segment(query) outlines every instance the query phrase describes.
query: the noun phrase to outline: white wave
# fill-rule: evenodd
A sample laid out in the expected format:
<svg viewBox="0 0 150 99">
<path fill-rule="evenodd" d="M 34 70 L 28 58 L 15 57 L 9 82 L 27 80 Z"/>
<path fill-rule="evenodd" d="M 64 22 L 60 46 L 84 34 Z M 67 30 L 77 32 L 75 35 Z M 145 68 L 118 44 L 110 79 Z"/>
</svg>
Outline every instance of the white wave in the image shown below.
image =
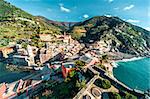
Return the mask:
<svg viewBox="0 0 150 99">
<path fill-rule="evenodd" d="M 112 62 L 113 67 L 116 68 L 119 66 L 118 63 L 119 62 L 126 62 L 138 60 L 145 58 L 146 57 L 133 57 L 135 58 L 125 59 L 119 60 Z"/>
<path fill-rule="evenodd" d="M 125 59 L 124 59 L 116 61 L 117 62 L 125 62 L 138 60 L 145 58 L 146 57 L 133 57 L 135 58 Z"/>
<path fill-rule="evenodd" d="M 116 68 L 119 66 L 117 62 L 112 62 L 113 67 Z"/>
</svg>

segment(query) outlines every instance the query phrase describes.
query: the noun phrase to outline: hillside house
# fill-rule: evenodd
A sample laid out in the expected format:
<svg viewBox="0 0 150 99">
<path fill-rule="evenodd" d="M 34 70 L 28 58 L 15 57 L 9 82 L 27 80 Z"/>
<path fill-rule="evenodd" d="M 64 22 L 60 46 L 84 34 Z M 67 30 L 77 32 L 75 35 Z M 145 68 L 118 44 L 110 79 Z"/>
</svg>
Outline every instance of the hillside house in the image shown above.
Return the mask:
<svg viewBox="0 0 150 99">
<path fill-rule="evenodd" d="M 53 38 L 52 35 L 48 34 L 39 34 L 40 40 L 43 42 L 51 42 Z"/>
<path fill-rule="evenodd" d="M 63 43 L 67 43 L 68 44 L 72 43 L 73 39 L 72 40 L 71 35 L 67 35 L 65 34 L 63 35 L 56 35 L 56 37 L 58 41 L 62 41 Z"/>
<path fill-rule="evenodd" d="M 44 48 L 40 50 L 39 57 L 39 62 L 42 64 L 46 62 L 51 58 L 52 58 L 52 50 L 50 49 L 46 49 Z"/>
<path fill-rule="evenodd" d="M 14 52 L 14 48 L 12 47 L 6 47 L 4 48 L 0 48 L 0 58 L 8 58 L 8 55 L 13 52 Z"/>
<path fill-rule="evenodd" d="M 16 65 L 27 66 L 31 66 L 35 65 L 35 58 L 34 60 L 35 54 L 34 55 L 33 50 L 37 50 L 37 48 L 35 47 L 33 47 L 29 45 L 28 44 L 27 49 L 25 49 L 21 48 L 17 49 L 17 54 L 16 52 L 13 56 L 13 64 Z"/>
</svg>

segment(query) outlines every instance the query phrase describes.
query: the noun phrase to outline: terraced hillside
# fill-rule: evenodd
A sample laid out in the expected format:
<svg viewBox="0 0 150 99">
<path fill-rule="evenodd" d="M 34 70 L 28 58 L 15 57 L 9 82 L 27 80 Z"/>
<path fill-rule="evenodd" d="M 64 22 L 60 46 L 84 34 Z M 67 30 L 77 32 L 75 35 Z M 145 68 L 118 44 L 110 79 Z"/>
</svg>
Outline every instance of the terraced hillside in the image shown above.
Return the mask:
<svg viewBox="0 0 150 99">
<path fill-rule="evenodd" d="M 50 34 L 59 34 L 63 31 L 57 26 L 53 25 L 49 23 L 49 24 L 42 18 L 37 17 L 30 14 L 18 8 L 17 8 L 9 3 L 3 0 L 0 0 L 0 40 L 0 47 L 6 46 L 11 42 L 18 42 L 22 43 L 22 41 L 29 39 L 33 40 L 31 41 L 33 45 L 38 45 L 38 35 L 39 33 Z"/>
</svg>

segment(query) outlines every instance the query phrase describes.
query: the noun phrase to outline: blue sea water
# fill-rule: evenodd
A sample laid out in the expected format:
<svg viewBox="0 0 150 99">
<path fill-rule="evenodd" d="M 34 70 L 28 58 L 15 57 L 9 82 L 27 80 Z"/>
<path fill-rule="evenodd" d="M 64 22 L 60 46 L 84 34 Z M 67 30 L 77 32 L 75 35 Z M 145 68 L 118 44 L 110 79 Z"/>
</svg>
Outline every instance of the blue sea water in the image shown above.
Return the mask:
<svg viewBox="0 0 150 99">
<path fill-rule="evenodd" d="M 147 91 L 145 90 L 150 89 L 150 58 L 145 58 L 141 59 L 132 61 L 121 62 L 117 62 L 118 66 L 117 67 L 113 69 L 114 76 L 120 81 L 123 82 L 123 83 L 131 88 L 137 89 L 143 91 Z"/>
<path fill-rule="evenodd" d="M 26 76 L 30 74 L 27 72 L 13 72 L 6 69 L 6 65 L 1 62 L 0 63 L 0 83 L 7 82 L 5 83 L 10 83 L 17 80 L 21 79 L 21 78 Z"/>
</svg>

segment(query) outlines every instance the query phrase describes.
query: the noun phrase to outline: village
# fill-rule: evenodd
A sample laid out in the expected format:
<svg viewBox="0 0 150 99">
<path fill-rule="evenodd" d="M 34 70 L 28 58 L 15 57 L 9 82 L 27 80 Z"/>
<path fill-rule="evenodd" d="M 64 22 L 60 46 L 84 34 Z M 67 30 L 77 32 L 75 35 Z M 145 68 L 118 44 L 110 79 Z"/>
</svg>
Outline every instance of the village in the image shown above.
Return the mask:
<svg viewBox="0 0 150 99">
<path fill-rule="evenodd" d="M 35 98 L 40 97 L 39 94 L 40 93 L 44 96 L 49 96 L 50 93 L 49 90 L 45 90 L 45 89 L 54 87 L 65 82 L 71 82 L 74 76 L 77 78 L 76 84 L 78 84 L 78 90 L 73 93 L 72 98 L 75 99 L 114 99 L 112 97 L 120 97 L 120 93 L 126 96 L 127 95 L 141 99 L 144 97 L 144 93 L 130 88 L 123 84 L 113 77 L 112 68 L 113 70 L 112 60 L 109 60 L 103 50 L 107 51 L 108 48 L 100 50 L 96 48 L 98 47 L 105 46 L 101 41 L 99 45 L 95 45 L 97 46 L 86 49 L 84 44 L 81 44 L 77 41 L 72 39 L 71 36 L 64 33 L 63 35 L 54 35 L 58 39 L 53 40 L 52 36 L 48 34 L 39 34 L 40 41 L 45 43 L 44 47 L 38 48 L 34 46 L 28 45 L 24 48 L 21 44 L 15 44 L 12 46 L 0 49 L 0 57 L 1 61 L 5 61 L 7 63 L 7 67 L 15 68 L 19 68 L 30 69 L 33 71 L 30 75 L 12 83 L 2 83 L 0 87 L 0 99 L 15 99 L 13 98 L 21 99 L 25 97 L 31 98 Z M 91 75 L 87 77 L 85 75 Z M 62 98 L 66 98 L 63 95 Z M 104 82 L 101 84 L 99 83 Z M 49 94 L 43 94 L 48 93 Z M 71 85 L 67 86 L 68 87 Z M 107 93 L 112 93 L 110 94 Z M 120 99 L 122 98 L 117 98 Z"/>
</svg>

